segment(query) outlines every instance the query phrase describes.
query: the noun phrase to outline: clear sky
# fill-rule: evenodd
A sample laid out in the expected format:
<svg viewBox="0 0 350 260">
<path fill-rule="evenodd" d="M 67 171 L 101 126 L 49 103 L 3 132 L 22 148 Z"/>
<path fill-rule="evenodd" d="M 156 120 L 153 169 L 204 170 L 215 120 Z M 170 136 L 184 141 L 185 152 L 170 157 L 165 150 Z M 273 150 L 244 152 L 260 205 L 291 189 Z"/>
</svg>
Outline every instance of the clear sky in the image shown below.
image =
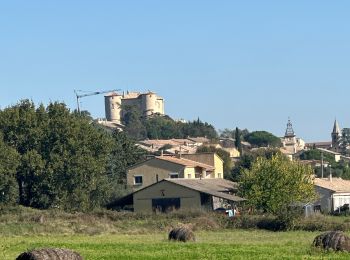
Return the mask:
<svg viewBox="0 0 350 260">
<path fill-rule="evenodd" d="M 251 130 L 267 130 L 279 136 L 284 134 L 287 118 L 291 117 L 297 135 L 308 141 L 329 139 L 335 116 L 342 127 L 350 127 L 349 97 L 350 91 L 350 1 L 291 0 L 287 1 L 206 1 L 202 0 L 168 1 L 134 0 L 126 1 L 62 1 L 13 1 L 0 2 L 0 107 L 4 108 L 24 98 L 31 98 L 36 102 L 63 101 L 72 109 L 76 108 L 74 89 L 90 91 L 116 89 L 145 91 L 152 90 L 165 98 L 165 112 L 174 118 L 194 119 L 198 117 L 213 124 L 218 129 L 239 127 Z M 103 95 L 82 99 L 82 108 L 90 111 L 94 117 L 104 117 Z"/>
</svg>

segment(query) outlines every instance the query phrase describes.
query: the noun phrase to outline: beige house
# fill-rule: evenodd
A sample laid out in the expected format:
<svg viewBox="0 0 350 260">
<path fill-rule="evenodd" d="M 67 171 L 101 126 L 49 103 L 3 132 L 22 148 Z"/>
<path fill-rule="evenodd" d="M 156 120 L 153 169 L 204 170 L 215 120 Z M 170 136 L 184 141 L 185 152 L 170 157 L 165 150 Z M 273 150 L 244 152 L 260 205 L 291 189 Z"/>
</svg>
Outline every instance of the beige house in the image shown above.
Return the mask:
<svg viewBox="0 0 350 260">
<path fill-rule="evenodd" d="M 190 157 L 185 157 L 185 155 L 179 156 L 158 156 L 132 166 L 127 169 L 127 184 L 133 188 L 133 190 L 137 190 L 158 182 L 167 178 L 175 179 L 179 178 L 190 179 L 223 178 L 223 162 L 219 156 L 213 153 L 209 154 L 196 154 Z"/>
<path fill-rule="evenodd" d="M 327 213 L 336 211 L 346 204 L 350 204 L 350 180 L 344 180 L 340 178 L 332 178 L 331 176 L 328 178 L 315 178 L 314 183 L 316 190 L 319 195 L 319 201 L 316 202 L 315 205 L 320 207 L 321 211 Z"/>
<path fill-rule="evenodd" d="M 144 188 L 133 193 L 133 207 L 135 212 L 168 212 L 179 209 L 186 210 L 213 210 L 230 205 L 231 207 L 240 202 L 244 201 L 244 199 L 234 195 L 237 189 L 236 183 L 222 179 L 164 179 L 164 180 Z"/>
<path fill-rule="evenodd" d="M 220 156 L 215 153 L 211 153 L 209 152 L 207 153 L 185 154 L 182 155 L 182 158 L 194 161 L 208 165 L 214 167 L 214 171 L 211 172 L 210 178 L 223 178 L 223 161 Z"/>
</svg>

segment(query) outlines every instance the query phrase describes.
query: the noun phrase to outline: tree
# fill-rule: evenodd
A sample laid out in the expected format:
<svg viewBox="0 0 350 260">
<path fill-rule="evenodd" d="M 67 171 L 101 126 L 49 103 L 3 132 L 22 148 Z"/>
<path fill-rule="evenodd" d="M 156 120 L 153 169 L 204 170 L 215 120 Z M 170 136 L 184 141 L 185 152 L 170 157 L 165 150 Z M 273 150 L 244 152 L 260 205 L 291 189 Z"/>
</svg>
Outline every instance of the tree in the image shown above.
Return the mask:
<svg viewBox="0 0 350 260">
<path fill-rule="evenodd" d="M 280 147 L 281 145 L 281 139 L 268 132 L 264 131 L 254 131 L 246 136 L 245 140 L 249 142 L 251 144 L 256 147 Z"/>
<path fill-rule="evenodd" d="M 226 151 L 220 148 L 216 148 L 213 146 L 202 146 L 197 149 L 197 153 L 204 153 L 209 152 L 216 153 L 223 161 L 224 174 L 224 178 L 228 178 L 230 175 L 232 168 L 232 162 L 230 156 L 230 154 Z"/>
<path fill-rule="evenodd" d="M 305 203 L 312 202 L 315 198 L 315 192 L 312 180 L 313 180 L 313 170 L 308 166 L 303 165 L 297 162 L 290 161 L 282 155 L 276 154 L 270 159 L 259 157 L 253 164 L 251 168 L 243 171 L 239 188 L 240 194 L 246 198 L 249 204 L 259 210 L 276 215 L 282 219 L 286 216 L 292 205 L 299 203 Z"/>
<path fill-rule="evenodd" d="M 220 137 L 223 138 L 234 138 L 235 134 L 234 130 L 233 130 L 226 128 L 223 130 L 219 130 Z"/>
<path fill-rule="evenodd" d="M 238 127 L 236 127 L 235 134 L 235 147 L 237 148 L 241 155 L 242 155 L 242 151 L 241 136 L 241 132 Z"/>
<path fill-rule="evenodd" d="M 350 143 L 350 128 L 344 128 L 342 131 L 342 135 L 340 147 L 341 147 L 342 153 L 344 155 L 349 155 L 349 148 L 348 150 Z"/>
<path fill-rule="evenodd" d="M 116 131 L 112 133 L 113 143 L 113 147 L 109 157 L 108 168 L 107 166 L 109 188 L 107 189 L 111 191 L 108 197 L 109 202 L 110 201 L 125 194 L 128 190 L 126 186 L 126 172 L 128 167 L 137 163 L 145 159 L 146 151 L 136 146 L 134 141 L 129 138 L 125 132 Z"/>
<path fill-rule="evenodd" d="M 243 154 L 240 158 L 240 160 L 236 163 L 231 172 L 229 179 L 238 182 L 244 170 L 249 169 L 251 169 L 252 166 L 258 157 L 262 157 L 264 158 L 271 159 L 272 157 L 273 156 L 277 154 L 281 154 L 280 150 L 276 148 L 267 148 L 269 149 L 264 148 L 260 148 L 253 151 L 248 151 Z"/>
<path fill-rule="evenodd" d="M 217 133 L 214 127 L 210 124 L 206 122 L 202 122 L 198 117 L 198 119 L 191 122 L 185 123 L 183 123 L 179 122 L 179 127 L 181 134 L 181 138 L 194 137 L 206 137 L 209 139 L 213 139 L 217 138 Z"/>
<path fill-rule="evenodd" d="M 183 138 L 183 136 L 180 130 L 180 124 L 176 122 L 170 118 L 161 116 L 155 116 L 148 119 L 144 122 L 147 133 L 147 138 L 152 139 L 166 139 L 179 138 Z"/>
<path fill-rule="evenodd" d="M 19 164 L 19 155 L 16 150 L 6 145 L 3 141 L 2 135 L 0 132 L 0 192 L 0 206 L 12 204 L 16 204 L 19 196 L 18 193 L 18 188 L 16 178 L 16 170 Z"/>
<path fill-rule="evenodd" d="M 17 168 L 16 177 L 20 205 L 42 208 L 58 207 L 70 211 L 85 211 L 102 205 L 107 189 L 108 180 L 106 170 L 107 161 L 112 145 L 112 139 L 103 131 L 95 127 L 87 115 L 71 113 L 63 103 L 50 103 L 46 108 L 41 104 L 37 109 L 31 100 L 23 100 L 16 105 L 0 111 L 0 129 L 3 133 L 5 144 L 15 148 L 20 157 L 19 164 Z"/>
<path fill-rule="evenodd" d="M 124 109 L 125 113 L 123 116 L 122 120 L 125 126 L 125 132 L 131 137 L 136 140 L 140 140 L 145 138 L 147 133 L 144 125 L 144 121 L 143 116 L 138 108 L 134 106 L 124 106 L 123 111 Z"/>
</svg>

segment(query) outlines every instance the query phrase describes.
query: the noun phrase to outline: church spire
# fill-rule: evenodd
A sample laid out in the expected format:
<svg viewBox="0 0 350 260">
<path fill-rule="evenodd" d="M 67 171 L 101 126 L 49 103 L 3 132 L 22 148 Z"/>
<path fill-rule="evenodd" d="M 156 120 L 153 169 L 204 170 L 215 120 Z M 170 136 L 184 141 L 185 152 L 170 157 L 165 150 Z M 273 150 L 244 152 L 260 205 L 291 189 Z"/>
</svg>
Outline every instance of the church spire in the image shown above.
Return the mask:
<svg viewBox="0 0 350 260">
<path fill-rule="evenodd" d="M 288 118 L 287 128 L 285 133 L 285 137 L 294 137 L 295 135 L 292 124 L 290 118 Z"/>
<path fill-rule="evenodd" d="M 332 134 L 340 134 L 341 133 L 339 125 L 336 119 L 335 120 Z"/>
</svg>

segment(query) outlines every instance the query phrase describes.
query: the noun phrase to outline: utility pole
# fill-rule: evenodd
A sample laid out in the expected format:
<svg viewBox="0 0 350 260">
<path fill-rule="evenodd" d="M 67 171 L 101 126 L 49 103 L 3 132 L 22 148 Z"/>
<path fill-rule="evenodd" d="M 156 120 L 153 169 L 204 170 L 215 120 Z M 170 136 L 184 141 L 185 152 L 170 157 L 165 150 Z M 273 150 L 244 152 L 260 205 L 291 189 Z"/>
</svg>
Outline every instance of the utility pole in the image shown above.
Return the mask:
<svg viewBox="0 0 350 260">
<path fill-rule="evenodd" d="M 321 178 L 324 178 L 324 161 L 323 152 L 321 152 Z"/>
</svg>

